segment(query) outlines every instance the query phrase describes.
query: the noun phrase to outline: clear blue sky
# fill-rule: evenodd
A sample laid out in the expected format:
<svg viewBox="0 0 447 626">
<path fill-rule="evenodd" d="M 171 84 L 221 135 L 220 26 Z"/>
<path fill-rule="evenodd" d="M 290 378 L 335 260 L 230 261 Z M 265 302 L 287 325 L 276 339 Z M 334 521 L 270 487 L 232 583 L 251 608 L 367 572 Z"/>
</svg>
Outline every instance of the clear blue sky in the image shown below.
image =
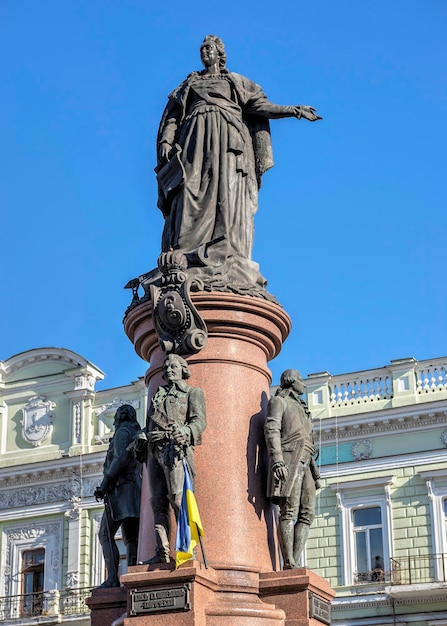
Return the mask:
<svg viewBox="0 0 447 626">
<path fill-rule="evenodd" d="M 294 330 L 271 367 L 275 383 L 284 368 L 296 367 L 305 374 L 326 369 L 333 374 L 386 365 L 392 359 L 411 356 L 421 359 L 447 355 L 446 292 L 447 186 L 447 3 L 442 0 L 323 0 L 312 2 L 227 1 L 220 3 L 141 0 L 2 0 L 0 7 L 1 106 L 0 123 L 0 226 L 2 274 L 0 321 L 0 360 L 31 348 L 47 346 L 66 347 L 83 355 L 108 374 L 101 387 L 124 385 L 144 374 L 146 368 L 122 331 L 122 317 L 131 295 L 122 289 L 127 280 L 154 268 L 159 253 L 162 218 L 156 207 L 155 136 L 167 95 L 193 69 L 200 69 L 199 45 L 208 32 L 224 38 L 230 68 L 260 83 L 271 100 L 283 104 L 312 104 L 325 119 L 316 125 L 292 119 L 272 121 L 275 167 L 265 175 L 257 217 L 254 256 L 274 293 L 292 318 Z"/>
</svg>

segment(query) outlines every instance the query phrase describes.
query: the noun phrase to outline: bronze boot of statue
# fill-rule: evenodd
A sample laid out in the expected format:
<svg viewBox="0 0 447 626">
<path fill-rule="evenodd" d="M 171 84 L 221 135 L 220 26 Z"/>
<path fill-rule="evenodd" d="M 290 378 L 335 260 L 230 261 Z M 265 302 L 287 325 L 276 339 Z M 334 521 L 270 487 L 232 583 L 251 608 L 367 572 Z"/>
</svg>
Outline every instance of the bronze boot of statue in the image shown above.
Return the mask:
<svg viewBox="0 0 447 626">
<path fill-rule="evenodd" d="M 120 583 L 118 575 L 119 563 L 119 552 L 115 543 L 112 544 L 110 541 L 102 542 L 102 547 L 104 559 L 107 571 L 107 579 L 98 587 L 103 588 L 119 587 Z"/>
<path fill-rule="evenodd" d="M 136 541 L 130 541 L 126 544 L 126 548 L 127 562 L 128 566 L 133 566 L 137 564 L 137 549 L 138 545 Z"/>
<path fill-rule="evenodd" d="M 284 519 L 286 520 L 280 520 L 278 530 L 278 537 L 283 558 L 284 563 L 283 565 L 283 569 L 291 569 L 295 568 L 294 553 L 294 520 Z"/>
<path fill-rule="evenodd" d="M 165 527 L 160 524 L 156 524 L 155 526 L 156 548 L 156 552 L 154 556 L 149 559 L 145 561 L 141 562 L 141 564 L 149 564 L 147 565 L 162 563 L 170 563 L 169 550 L 169 542 L 167 532 Z"/>
<path fill-rule="evenodd" d="M 300 562 L 300 558 L 308 537 L 310 528 L 309 524 L 302 523 L 298 523 L 295 527 L 294 534 L 294 557 L 295 567 L 297 567 Z"/>
</svg>

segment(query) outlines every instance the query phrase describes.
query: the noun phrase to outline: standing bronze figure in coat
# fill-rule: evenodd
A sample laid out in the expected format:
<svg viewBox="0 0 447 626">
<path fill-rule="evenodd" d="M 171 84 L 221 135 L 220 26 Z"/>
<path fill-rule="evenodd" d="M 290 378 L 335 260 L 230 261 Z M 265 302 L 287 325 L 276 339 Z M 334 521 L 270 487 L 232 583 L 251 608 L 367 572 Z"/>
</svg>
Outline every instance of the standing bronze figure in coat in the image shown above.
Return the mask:
<svg viewBox="0 0 447 626">
<path fill-rule="evenodd" d="M 290 369 L 283 372 L 279 388 L 275 396 L 269 400 L 265 425 L 265 435 L 270 458 L 270 467 L 268 491 L 267 495 L 274 503 L 279 505 L 279 517 L 278 536 L 285 569 L 297 568 L 314 516 L 316 491 L 319 487 L 317 470 L 314 460 L 315 452 L 310 412 L 301 397 L 304 392 L 303 379 L 298 371 Z"/>
<path fill-rule="evenodd" d="M 185 473 L 182 460 L 186 462 L 190 476 L 194 479 L 194 446 L 201 444 L 201 437 L 206 425 L 206 416 L 204 395 L 201 389 L 188 386 L 185 381 L 191 375 L 187 363 L 183 358 L 175 354 L 166 356 L 163 367 L 163 377 L 167 383 L 166 387 L 161 385 L 152 399 L 148 414 L 146 427 L 138 436 L 135 442 L 135 452 L 138 458 L 146 462 L 151 493 L 151 504 L 153 512 L 156 543 L 156 554 L 144 563 L 170 563 L 169 553 L 169 505 L 173 509 L 176 519 L 181 505 Z"/>
<path fill-rule="evenodd" d="M 110 442 L 104 465 L 104 476 L 100 486 L 94 491 L 96 500 L 104 500 L 105 508 L 102 518 L 99 533 L 99 538 L 103 552 L 107 570 L 107 578 L 100 587 L 119 587 L 120 583 L 118 574 L 120 556 L 115 539 L 115 535 L 121 525 L 124 543 L 126 547 L 128 565 L 137 565 L 137 549 L 140 509 L 141 487 L 141 464 L 136 460 L 132 450 L 127 450 L 140 429 L 137 419 L 135 410 L 131 405 L 125 404 L 117 410 L 114 420 L 115 432 Z"/>
</svg>

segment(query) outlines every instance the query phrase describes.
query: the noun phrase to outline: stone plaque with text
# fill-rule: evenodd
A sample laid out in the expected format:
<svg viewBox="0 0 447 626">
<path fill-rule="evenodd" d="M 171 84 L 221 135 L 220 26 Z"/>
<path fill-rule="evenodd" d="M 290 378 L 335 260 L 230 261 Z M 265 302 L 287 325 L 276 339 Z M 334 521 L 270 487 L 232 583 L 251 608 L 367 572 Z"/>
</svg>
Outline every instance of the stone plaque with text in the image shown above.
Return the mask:
<svg viewBox="0 0 447 626">
<path fill-rule="evenodd" d="M 331 607 L 330 603 L 323 599 L 312 593 L 309 593 L 310 617 L 318 620 L 324 624 L 331 625 Z"/>
<path fill-rule="evenodd" d="M 154 613 L 163 611 L 178 610 L 190 610 L 190 584 L 185 584 L 180 586 L 152 589 L 134 589 L 130 591 L 130 598 L 131 602 L 130 611 L 130 616 L 133 616 L 148 613 Z"/>
</svg>

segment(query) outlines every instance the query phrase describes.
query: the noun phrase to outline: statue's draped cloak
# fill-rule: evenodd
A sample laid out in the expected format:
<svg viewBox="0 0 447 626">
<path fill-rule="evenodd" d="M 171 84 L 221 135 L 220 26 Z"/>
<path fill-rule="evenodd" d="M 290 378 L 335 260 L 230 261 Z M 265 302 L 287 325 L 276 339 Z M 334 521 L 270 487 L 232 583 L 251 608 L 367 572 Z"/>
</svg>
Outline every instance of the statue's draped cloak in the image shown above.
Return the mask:
<svg viewBox="0 0 447 626">
<path fill-rule="evenodd" d="M 118 427 L 111 440 L 104 464 L 104 474 L 110 482 L 112 488 L 107 495 L 113 521 L 119 522 L 127 518 L 139 518 L 140 514 L 141 480 L 141 465 L 135 458 L 132 450 L 128 450 L 128 446 L 132 443 L 139 430 L 138 423 L 125 422 Z"/>
<path fill-rule="evenodd" d="M 219 250 L 223 257 L 233 256 L 251 259 L 254 226 L 253 217 L 257 209 L 257 196 L 262 174 L 273 165 L 268 117 L 274 117 L 288 108 L 270 103 L 259 85 L 236 73 L 225 72 L 218 76 L 209 76 L 193 72 L 177 89 L 171 93 L 160 124 L 157 145 L 164 142 L 181 148 L 179 156 L 185 172 L 184 183 L 166 198 L 160 190 L 158 205 L 166 218 L 162 242 L 163 251 L 178 248 L 186 252 L 194 252 L 213 240 L 212 251 Z"/>
</svg>

